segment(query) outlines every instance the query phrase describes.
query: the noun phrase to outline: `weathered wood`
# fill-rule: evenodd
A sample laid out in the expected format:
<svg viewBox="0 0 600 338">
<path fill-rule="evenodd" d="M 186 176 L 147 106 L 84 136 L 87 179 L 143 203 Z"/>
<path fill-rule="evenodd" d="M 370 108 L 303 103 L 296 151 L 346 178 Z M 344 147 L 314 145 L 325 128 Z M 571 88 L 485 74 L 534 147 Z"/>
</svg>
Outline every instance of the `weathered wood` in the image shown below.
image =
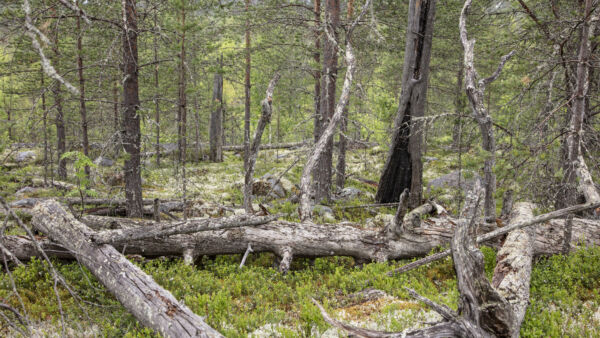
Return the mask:
<svg viewBox="0 0 600 338">
<path fill-rule="evenodd" d="M 269 83 L 266 93 L 265 99 L 261 103 L 262 111 L 261 116 L 258 122 L 252 142 L 252 143 L 247 152 L 246 157 L 244 188 L 244 201 L 243 199 L 244 208 L 247 213 L 253 213 L 252 204 L 252 190 L 254 170 L 263 132 L 267 124 L 270 123 L 272 112 L 272 96 L 276 85 L 280 78 L 279 72 L 277 71 Z"/>
<path fill-rule="evenodd" d="M 90 242 L 89 238 L 94 232 L 63 209 L 56 201 L 49 200 L 38 203 L 34 209 L 33 223 L 36 229 L 47 234 L 53 240 L 59 243 L 76 256 L 78 260 L 88 268 L 98 279 L 142 324 L 155 330 L 162 335 L 168 337 L 221 337 L 219 333 L 210 327 L 197 315 L 184 305 L 180 304 L 170 293 L 154 282 L 152 278 L 128 260 L 113 247 L 109 245 L 98 245 Z"/>
<path fill-rule="evenodd" d="M 519 329 L 524 318 L 527 307 L 529 303 L 529 294 L 532 266 L 533 248 L 532 228 L 516 229 L 509 233 L 497 255 L 497 262 L 492 280 L 492 284 L 499 294 L 505 298 L 511 306 L 514 315 L 510 324 L 512 332 L 510 336 L 518 337 Z M 512 224 L 524 221 L 533 217 L 533 212 L 534 206 L 530 203 L 517 203 L 513 209 L 510 219 Z"/>
<path fill-rule="evenodd" d="M 364 16 L 371 0 L 367 0 L 361 12 L 355 21 L 350 25 L 346 35 L 346 48 L 344 57 L 347 64 L 347 68 L 341 94 L 339 100 L 336 105 L 334 113 L 327 126 L 323 131 L 319 139 L 316 143 L 311 152 L 304 167 L 300 181 L 300 188 L 301 192 L 300 196 L 299 215 L 302 221 L 312 220 L 311 195 L 311 181 L 310 176 L 314 171 L 322 154 L 325 152 L 327 146 L 333 138 L 335 130 L 342 116 L 344 109 L 348 102 L 351 87 L 356 66 L 356 62 L 352 44 L 352 33 L 357 24 Z"/>
<path fill-rule="evenodd" d="M 534 255 L 541 255 L 559 253 L 560 243 L 557 248 L 552 245 L 559 239 L 563 239 L 564 232 L 555 228 L 564 224 L 565 220 L 556 220 L 557 218 L 564 217 L 571 214 L 600 207 L 600 202 L 576 205 L 537 216 L 530 219 L 514 223 L 506 227 L 501 228 L 477 237 L 477 243 L 481 244 L 515 230 L 542 223 L 553 220 L 550 224 L 537 226 L 534 247 Z M 588 220 L 577 220 L 578 226 L 576 230 L 574 223 L 573 234 L 571 241 L 571 245 L 575 244 L 581 239 L 586 243 L 594 242 L 597 237 L 595 229 L 589 230 L 585 228 L 591 223 L 595 224 L 598 221 Z M 390 275 L 406 272 L 418 267 L 451 255 L 450 249 L 442 252 L 405 265 L 388 273 Z"/>
</svg>

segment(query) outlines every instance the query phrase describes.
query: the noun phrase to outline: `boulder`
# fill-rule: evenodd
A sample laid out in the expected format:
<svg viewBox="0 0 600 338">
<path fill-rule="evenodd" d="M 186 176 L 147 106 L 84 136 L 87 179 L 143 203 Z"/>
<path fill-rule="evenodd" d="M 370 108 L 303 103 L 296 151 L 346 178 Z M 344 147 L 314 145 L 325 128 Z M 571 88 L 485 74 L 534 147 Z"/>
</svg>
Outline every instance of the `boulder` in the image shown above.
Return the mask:
<svg viewBox="0 0 600 338">
<path fill-rule="evenodd" d="M 314 205 L 312 209 L 313 214 L 322 217 L 324 221 L 328 223 L 332 223 L 336 221 L 333 210 L 330 207 L 321 205 Z"/>
<path fill-rule="evenodd" d="M 36 153 L 33 151 L 24 151 L 16 154 L 15 159 L 16 162 L 18 163 L 25 162 L 30 160 L 34 160 L 36 157 Z"/>
<path fill-rule="evenodd" d="M 284 178 L 278 179 L 278 177 L 269 173 L 267 173 L 257 180 L 253 181 L 253 194 L 259 196 L 267 196 L 274 199 L 283 198 L 287 196 L 289 192 L 293 192 L 295 190 L 295 186 L 288 180 Z"/>
<path fill-rule="evenodd" d="M 480 179 L 480 176 L 473 172 L 468 170 L 463 170 L 460 176 L 458 170 L 434 179 L 429 182 L 427 186 L 427 193 L 429 193 L 432 188 L 442 189 L 451 188 L 458 188 L 459 184 L 459 177 L 462 176 L 460 180 L 461 184 L 463 190 L 467 190 L 471 189 L 477 179 Z M 470 178 L 465 178 L 465 174 L 469 174 Z"/>
<path fill-rule="evenodd" d="M 112 167 L 115 163 L 116 162 L 106 157 L 100 156 L 94 160 L 94 164 L 98 165 L 96 166 L 108 167 Z"/>
<path fill-rule="evenodd" d="M 30 194 L 35 193 L 38 189 L 36 188 L 27 186 L 20 189 L 15 193 L 16 195 L 21 196 L 26 194 Z"/>
<path fill-rule="evenodd" d="M 338 198 L 343 199 L 353 199 L 360 196 L 364 194 L 365 193 L 361 190 L 356 188 L 351 187 L 347 187 L 339 191 L 338 196 Z"/>
</svg>

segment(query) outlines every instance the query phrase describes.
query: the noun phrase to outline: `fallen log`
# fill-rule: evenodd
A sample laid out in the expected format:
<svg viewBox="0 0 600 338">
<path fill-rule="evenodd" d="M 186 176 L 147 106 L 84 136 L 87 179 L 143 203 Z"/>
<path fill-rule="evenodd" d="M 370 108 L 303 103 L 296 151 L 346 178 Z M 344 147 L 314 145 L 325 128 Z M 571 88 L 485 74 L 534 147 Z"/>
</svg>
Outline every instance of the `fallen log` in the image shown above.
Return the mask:
<svg viewBox="0 0 600 338">
<path fill-rule="evenodd" d="M 348 256 L 364 261 L 382 261 L 426 256 L 434 248 L 448 244 L 458 220 L 443 215 L 443 217 L 431 217 L 422 221 L 421 225 L 406 235 L 390 236 L 379 228 L 373 229 L 365 229 L 346 223 L 331 225 L 321 225 L 310 223 L 298 223 L 283 221 L 275 221 L 258 226 L 219 230 L 183 235 L 175 235 L 165 238 L 149 238 L 115 245 L 116 249 L 125 254 L 138 254 L 145 257 L 174 256 L 181 256 L 185 253 L 191 257 L 203 255 L 244 254 L 250 244 L 254 252 L 271 252 L 281 256 L 299 257 Z M 555 219 L 536 226 L 534 234 L 534 256 L 562 253 L 565 219 Z M 574 218 L 571 247 L 575 248 L 578 244 L 591 245 L 600 245 L 600 221 Z M 156 222 L 95 216 L 85 216 L 80 220 L 93 229 L 127 229 L 136 228 L 147 229 Z M 17 248 L 15 254 L 21 261 L 37 255 L 33 247 L 30 251 L 25 239 L 4 244 L 10 250 Z M 516 228 L 527 223 L 518 221 Z M 181 222 L 169 222 L 163 224 L 181 224 Z M 516 229 L 511 225 L 502 229 Z M 67 258 L 61 253 L 61 258 Z"/>
<path fill-rule="evenodd" d="M 63 209 L 58 202 L 50 200 L 38 203 L 33 210 L 33 224 L 37 230 L 47 234 L 49 238 L 59 243 L 77 257 L 119 301 L 126 308 L 144 325 L 167 337 L 221 337 L 220 333 L 210 327 L 197 315 L 184 305 L 180 304 L 169 292 L 154 282 L 152 278 L 128 260 L 113 247 L 109 245 L 100 245 L 90 242 L 89 237 L 95 233 Z"/>
</svg>

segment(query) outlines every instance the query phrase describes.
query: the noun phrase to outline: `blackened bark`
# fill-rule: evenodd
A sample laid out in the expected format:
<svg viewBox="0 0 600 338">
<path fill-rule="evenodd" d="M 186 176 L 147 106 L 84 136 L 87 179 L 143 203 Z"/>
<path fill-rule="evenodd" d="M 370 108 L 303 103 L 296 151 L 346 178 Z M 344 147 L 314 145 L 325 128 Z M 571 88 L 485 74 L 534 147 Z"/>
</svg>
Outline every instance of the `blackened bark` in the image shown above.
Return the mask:
<svg viewBox="0 0 600 338">
<path fill-rule="evenodd" d="M 87 113 L 85 99 L 85 80 L 83 74 L 82 40 L 81 19 L 82 14 L 80 10 L 76 19 L 77 37 L 77 62 L 78 66 L 79 88 L 79 100 L 80 106 L 81 126 L 82 136 L 83 152 L 85 156 L 89 156 L 89 149 L 88 128 Z M 84 169 L 87 177 L 90 175 L 90 167 L 86 165 Z M 79 7 L 79 1 L 75 4 Z"/>
<path fill-rule="evenodd" d="M 337 52 L 338 54 L 338 32 L 340 25 L 340 0 L 325 0 L 325 25 L 327 25 L 327 32 L 325 32 L 323 47 L 323 63 L 321 83 L 320 104 L 320 109 L 316 127 L 319 138 L 323 134 L 329 123 L 334 113 L 336 101 L 336 83 L 338 67 Z M 333 139 L 330 139 L 327 143 L 324 150 L 321 154 L 316 168 L 313 173 L 315 201 L 320 201 L 324 199 L 330 199 L 332 180 L 332 169 Z"/>
<path fill-rule="evenodd" d="M 411 0 L 409 4 L 408 22 L 403 71 L 402 92 L 400 96 L 398 112 L 395 121 L 390 148 L 379 183 L 379 187 L 376 196 L 376 201 L 382 203 L 397 202 L 401 193 L 405 189 L 409 189 L 409 206 L 414 208 L 421 203 L 422 195 L 422 158 L 423 123 L 419 118 L 424 116 L 428 80 L 432 38 L 435 14 L 435 0 L 427 0 L 423 1 Z"/>
<path fill-rule="evenodd" d="M 210 161 L 215 162 L 223 162 L 223 120 L 222 111 L 223 103 L 222 105 L 223 95 L 223 78 L 222 74 L 223 58 L 221 54 L 220 62 L 220 70 L 214 74 L 213 89 L 213 108 L 210 120 L 210 154 L 209 152 Z"/>
<path fill-rule="evenodd" d="M 142 217 L 142 195 L 140 165 L 140 143 L 141 139 L 140 124 L 140 118 L 138 113 L 139 105 L 138 70 L 137 31 L 137 16 L 135 0 L 122 0 L 123 10 L 123 59 L 124 63 L 123 70 L 124 75 L 123 88 L 123 103 L 122 138 L 123 146 L 128 155 L 124 164 L 125 192 L 127 203 L 127 212 L 129 217 Z"/>
</svg>

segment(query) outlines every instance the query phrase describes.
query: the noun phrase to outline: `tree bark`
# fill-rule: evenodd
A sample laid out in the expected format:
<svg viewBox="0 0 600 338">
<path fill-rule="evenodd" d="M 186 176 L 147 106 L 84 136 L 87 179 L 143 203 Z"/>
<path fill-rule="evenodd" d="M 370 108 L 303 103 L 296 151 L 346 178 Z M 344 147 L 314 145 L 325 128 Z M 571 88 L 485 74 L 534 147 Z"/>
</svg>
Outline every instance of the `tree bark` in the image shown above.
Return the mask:
<svg viewBox="0 0 600 338">
<path fill-rule="evenodd" d="M 311 188 L 310 175 L 315 172 L 317 166 L 328 146 L 332 141 L 335 129 L 341 118 L 344 109 L 348 102 L 356 64 L 355 56 L 353 51 L 352 42 L 352 33 L 358 22 L 364 15 L 368 6 L 370 5 L 370 0 L 367 0 L 359 16 L 352 24 L 348 30 L 346 38 L 346 42 L 345 59 L 347 67 L 341 94 L 338 102 L 335 108 L 335 112 L 309 155 L 300 180 L 300 188 L 301 192 L 299 210 L 299 216 L 302 221 L 308 221 L 312 219 L 311 196 Z"/>
<path fill-rule="evenodd" d="M 81 122 L 83 153 L 86 157 L 89 156 L 89 149 L 88 126 L 87 113 L 85 95 L 85 79 L 83 75 L 83 55 L 82 40 L 81 19 L 82 13 L 80 9 L 76 18 L 77 38 L 77 63 L 78 67 L 79 89 L 79 98 Z M 90 167 L 86 165 L 84 169 L 86 175 L 89 179 L 90 171 Z M 75 5 L 79 8 L 79 1 L 77 1 Z"/>
<path fill-rule="evenodd" d="M 250 78 L 251 68 L 251 53 L 250 46 L 251 48 L 250 33 L 250 23 L 249 12 L 250 0 L 245 0 L 245 12 L 246 16 L 245 29 L 245 76 L 244 89 L 245 93 L 244 120 L 244 168 L 247 172 L 250 147 L 250 121 L 251 89 L 251 82 Z"/>
<path fill-rule="evenodd" d="M 215 162 L 223 162 L 223 118 L 222 111 L 223 103 L 222 105 L 223 95 L 223 74 L 222 76 L 223 59 L 222 54 L 219 61 L 219 71 L 215 73 L 213 84 L 213 108 L 210 120 L 210 154 L 209 152 L 210 161 Z"/>
<path fill-rule="evenodd" d="M 57 157 L 58 163 L 57 174 L 59 178 L 64 180 L 67 177 L 66 160 L 61 157 L 66 151 L 66 137 L 65 126 L 62 102 L 62 97 L 60 85 L 62 84 L 58 81 L 55 81 L 52 91 L 54 99 L 54 103 L 56 111 L 55 120 L 57 139 Z M 54 55 L 54 65 L 56 69 L 58 67 L 60 55 L 59 46 L 59 41 L 58 37 L 59 33 L 59 27 L 57 24 L 52 48 Z"/>
<path fill-rule="evenodd" d="M 180 61 L 179 66 L 178 101 L 178 114 L 177 118 L 178 122 L 178 141 L 179 163 L 184 167 L 186 162 L 187 142 L 187 135 L 186 131 L 187 125 L 187 107 L 186 84 L 186 73 L 185 64 L 186 60 L 185 41 L 186 27 L 185 29 L 186 19 L 186 1 L 181 1 L 180 18 L 181 31 L 180 44 Z"/>
<path fill-rule="evenodd" d="M 340 25 L 340 0 L 325 0 L 325 21 L 326 29 L 323 47 L 323 64 L 321 82 L 320 105 L 319 114 L 315 126 L 316 130 L 315 135 L 322 137 L 334 113 L 336 106 L 336 83 L 338 68 L 338 62 L 337 58 L 338 50 L 338 32 Z M 314 189 L 314 199 L 318 202 L 324 199 L 329 200 L 331 192 L 332 174 L 333 138 L 330 138 L 319 156 L 319 159 L 313 173 Z"/>
<path fill-rule="evenodd" d="M 113 247 L 109 245 L 100 245 L 89 242 L 89 238 L 94 232 L 65 211 L 57 202 L 49 200 L 38 204 L 34 209 L 34 217 L 32 221 L 36 229 L 46 234 L 76 256 L 120 302 L 127 309 L 144 325 L 153 329 L 158 333 L 167 337 L 222 337 L 219 333 L 210 327 L 197 315 L 184 305 L 180 304 L 169 292 L 160 286 L 149 276 L 128 260 Z"/>
<path fill-rule="evenodd" d="M 127 212 L 129 217 L 142 217 L 142 194 L 140 164 L 140 144 L 141 140 L 140 121 L 140 117 L 138 111 L 140 103 L 139 98 L 138 78 L 137 23 L 137 13 L 135 0 L 122 0 L 123 20 L 123 58 L 124 62 L 123 73 L 124 78 L 123 85 L 123 107 L 124 105 L 123 117 L 122 138 L 123 146 L 128 155 L 124 164 L 125 188 L 125 193 L 127 201 Z"/>
<path fill-rule="evenodd" d="M 314 6 L 314 18 L 315 22 L 314 31 L 314 49 L 313 58 L 317 67 L 314 72 L 314 99 L 313 97 L 314 105 L 314 126 L 313 131 L 314 143 L 318 142 L 319 136 L 319 123 L 320 115 L 321 79 L 322 75 L 320 70 L 321 64 L 321 26 L 321 0 L 313 0 Z"/>
<path fill-rule="evenodd" d="M 153 55 L 155 64 L 154 67 L 154 85 L 155 89 L 154 96 L 155 120 L 156 140 L 155 149 L 156 163 L 157 167 L 160 167 L 160 159 L 161 155 L 160 148 L 160 110 L 159 95 L 160 89 L 159 78 L 158 47 L 157 35 L 155 33 L 153 36 Z M 157 18 L 158 10 L 158 6 L 154 12 L 153 21 L 154 19 L 154 27 L 157 28 L 158 27 Z"/>
<path fill-rule="evenodd" d="M 281 75 L 277 72 L 271 80 L 267 89 L 265 99 L 261 102 L 262 112 L 256 128 L 252 144 L 248 153 L 247 163 L 245 175 L 244 196 L 244 207 L 247 213 L 253 213 L 252 200 L 253 179 L 254 169 L 263 132 L 266 126 L 270 122 L 272 114 L 272 96 L 276 85 Z"/>
<path fill-rule="evenodd" d="M 410 0 L 409 5 L 407 32 L 404 60 L 402 86 L 402 92 L 400 96 L 398 111 L 395 119 L 392 140 L 386 161 L 383 169 L 375 199 L 380 203 L 397 202 L 400 195 L 404 189 L 409 189 L 409 206 L 413 208 L 421 204 L 422 194 L 422 150 L 423 130 L 421 118 L 424 116 L 427 90 L 436 0 Z"/>
<path fill-rule="evenodd" d="M 496 150 L 496 146 L 493 128 L 493 120 L 485 106 L 485 88 L 499 76 L 502 69 L 506 62 L 511 58 L 515 51 L 513 51 L 503 57 L 496 71 L 489 77 L 478 81 L 478 75 L 474 63 L 474 51 L 475 39 L 469 40 L 467 35 L 466 18 L 470 5 L 470 1 L 467 1 L 460 18 L 459 24 L 460 36 L 464 51 L 464 60 L 466 92 L 472 108 L 473 116 L 479 125 L 482 137 L 482 147 L 485 152 L 484 173 L 484 182 L 485 192 L 484 211 L 486 222 L 494 222 L 496 218 L 496 206 L 494 196 L 496 188 L 496 177 L 493 171 L 495 164 Z"/>
</svg>

